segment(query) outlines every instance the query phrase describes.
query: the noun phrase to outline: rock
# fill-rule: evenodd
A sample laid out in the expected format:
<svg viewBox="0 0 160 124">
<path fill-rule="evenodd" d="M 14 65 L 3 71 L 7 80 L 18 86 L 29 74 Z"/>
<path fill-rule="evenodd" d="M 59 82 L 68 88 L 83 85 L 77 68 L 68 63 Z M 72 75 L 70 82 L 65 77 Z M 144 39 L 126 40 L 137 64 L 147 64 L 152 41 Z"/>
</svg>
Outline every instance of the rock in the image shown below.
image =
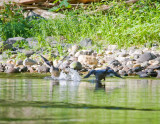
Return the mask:
<svg viewBox="0 0 160 124">
<path fill-rule="evenodd" d="M 50 69 L 45 65 L 41 65 L 43 66 L 39 66 L 37 70 L 39 74 L 40 73 L 45 73 L 49 72 Z"/>
<path fill-rule="evenodd" d="M 134 67 L 132 68 L 141 67 L 141 65 L 140 64 L 136 64 L 132 66 Z"/>
<path fill-rule="evenodd" d="M 34 67 L 28 67 L 28 71 L 31 73 L 34 73 L 36 71 L 32 68 Z"/>
<path fill-rule="evenodd" d="M 92 40 L 89 38 L 87 38 L 83 40 L 80 42 L 80 45 L 83 47 L 91 47 L 92 45 Z"/>
<path fill-rule="evenodd" d="M 141 72 L 143 71 L 136 73 L 138 74 L 140 78 L 145 78 L 150 76 L 146 73 L 148 72 Z"/>
<path fill-rule="evenodd" d="M 119 72 L 118 73 L 122 76 L 128 76 L 127 72 L 123 70 L 119 70 Z"/>
<path fill-rule="evenodd" d="M 21 66 L 19 70 L 19 72 L 27 72 L 28 70 L 27 66 Z"/>
<path fill-rule="evenodd" d="M 160 70 L 155 71 L 157 72 L 157 77 L 155 78 L 160 78 Z"/>
<path fill-rule="evenodd" d="M 36 52 L 33 51 L 25 51 L 24 53 L 27 58 L 28 56 L 28 58 Z"/>
<path fill-rule="evenodd" d="M 74 45 L 68 50 L 71 55 L 73 55 L 77 52 L 80 47 L 78 45 Z"/>
<path fill-rule="evenodd" d="M 118 45 L 108 45 L 108 50 L 113 51 L 117 49 L 118 47 Z"/>
<path fill-rule="evenodd" d="M 38 46 L 38 41 L 33 38 L 27 38 L 26 41 L 27 41 L 30 48 L 33 48 Z"/>
<path fill-rule="evenodd" d="M 13 37 L 15 38 L 10 38 L 6 41 L 3 42 L 3 50 L 12 49 L 14 48 L 13 45 L 14 44 L 19 41 L 20 42 L 25 40 L 25 38 L 19 37 Z"/>
<path fill-rule="evenodd" d="M 98 63 L 98 59 L 97 61 L 96 57 L 87 55 L 80 55 L 78 58 L 78 60 L 81 64 L 90 65 L 96 66 Z"/>
<path fill-rule="evenodd" d="M 80 62 L 76 61 L 75 61 L 70 64 L 70 68 L 77 70 L 81 70 L 82 68 L 82 64 Z"/>
<path fill-rule="evenodd" d="M 8 66 L 5 71 L 5 73 L 18 73 L 19 72 L 19 68 L 15 68 L 11 66 Z"/>
<path fill-rule="evenodd" d="M 25 66 L 29 65 L 29 66 L 37 64 L 37 62 L 31 59 L 27 58 L 23 61 L 23 65 Z"/>
<path fill-rule="evenodd" d="M 46 19 L 50 19 L 63 18 L 65 17 L 65 15 L 60 13 L 48 12 L 50 11 L 39 9 L 34 9 L 33 12 L 38 15 L 39 15 L 44 18 Z"/>
<path fill-rule="evenodd" d="M 2 64 L 1 62 L 0 64 L 0 72 L 4 72 L 5 68 Z"/>
<path fill-rule="evenodd" d="M 18 60 L 16 63 L 17 66 L 22 65 L 23 65 L 23 60 Z"/>
<path fill-rule="evenodd" d="M 138 60 L 138 62 L 143 62 L 151 60 L 156 58 L 157 57 L 153 54 L 149 52 L 147 53 L 145 53 L 141 55 L 140 56 Z"/>
<path fill-rule="evenodd" d="M 138 66 L 140 67 L 136 67 L 132 68 L 133 73 L 134 72 L 138 72 L 142 70 L 142 67 Z"/>
<path fill-rule="evenodd" d="M 71 62 L 67 60 L 65 61 L 61 64 L 60 64 L 59 68 L 63 70 L 64 69 L 69 68 L 70 63 Z"/>
<path fill-rule="evenodd" d="M 116 66 L 120 66 L 122 64 L 117 60 L 113 60 L 109 62 L 109 65 Z"/>
<path fill-rule="evenodd" d="M 153 70 L 155 69 L 148 69 L 146 70 L 148 75 L 152 77 L 156 77 L 157 76 L 157 72 L 155 71 Z"/>
</svg>

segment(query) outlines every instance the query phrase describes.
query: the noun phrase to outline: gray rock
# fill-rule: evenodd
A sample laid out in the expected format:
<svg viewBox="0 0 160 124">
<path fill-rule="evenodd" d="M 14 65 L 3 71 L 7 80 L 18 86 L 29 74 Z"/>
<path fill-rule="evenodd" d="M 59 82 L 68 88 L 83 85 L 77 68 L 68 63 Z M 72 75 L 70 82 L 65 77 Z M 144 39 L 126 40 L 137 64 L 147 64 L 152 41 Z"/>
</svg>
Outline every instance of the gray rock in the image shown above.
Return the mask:
<svg viewBox="0 0 160 124">
<path fill-rule="evenodd" d="M 150 76 L 146 73 L 148 72 L 141 72 L 143 71 L 136 73 L 138 74 L 140 78 L 145 78 Z"/>
<path fill-rule="evenodd" d="M 92 45 L 92 40 L 89 38 L 87 38 L 83 40 L 80 42 L 80 45 L 83 47 L 91 47 Z"/>
<path fill-rule="evenodd" d="M 37 62 L 31 59 L 27 58 L 23 61 L 23 64 L 24 66 L 31 65 L 29 66 L 37 64 Z"/>
<path fill-rule="evenodd" d="M 147 53 L 145 53 L 141 55 L 140 56 L 138 60 L 138 62 L 143 62 L 151 60 L 156 58 L 157 57 L 153 54 L 149 52 Z"/>
<path fill-rule="evenodd" d="M 2 64 L 1 62 L 0 64 L 0 72 L 4 72 L 5 68 Z"/>
<path fill-rule="evenodd" d="M 120 66 L 122 64 L 117 60 L 113 60 L 109 62 L 109 65 L 116 66 Z"/>
<path fill-rule="evenodd" d="M 28 56 L 28 58 L 36 52 L 33 51 L 25 51 L 24 53 L 27 58 Z"/>
<path fill-rule="evenodd" d="M 136 67 L 132 68 L 133 73 L 134 72 L 137 72 L 142 71 L 142 67 Z"/>
<path fill-rule="evenodd" d="M 28 70 L 27 66 L 24 66 L 20 68 L 19 71 L 20 72 L 27 72 Z"/>
<path fill-rule="evenodd" d="M 37 73 L 45 73 L 49 72 L 49 68 L 45 65 L 41 65 L 43 66 L 39 66 L 37 71 L 39 72 Z"/>
<path fill-rule="evenodd" d="M 82 68 L 82 64 L 80 62 L 76 61 L 75 61 L 70 64 L 70 68 L 77 70 L 81 70 Z"/>
<path fill-rule="evenodd" d="M 155 78 L 160 78 L 160 70 L 157 70 L 157 77 Z"/>
<path fill-rule="evenodd" d="M 16 65 L 23 65 L 23 60 L 18 60 L 16 63 Z"/>
<path fill-rule="evenodd" d="M 13 37 L 15 38 L 10 38 L 6 40 L 8 41 L 4 41 L 3 44 L 3 50 L 12 49 L 14 48 L 13 45 L 14 44 L 19 41 L 20 43 L 20 41 L 24 41 L 25 39 L 26 38 L 18 37 Z"/>
<path fill-rule="evenodd" d="M 26 41 L 27 41 L 30 48 L 33 48 L 37 46 L 38 45 L 38 41 L 34 38 L 27 38 Z"/>
<path fill-rule="evenodd" d="M 15 68 L 11 66 L 8 66 L 5 71 L 5 73 L 18 73 L 19 72 L 19 68 Z"/>
</svg>

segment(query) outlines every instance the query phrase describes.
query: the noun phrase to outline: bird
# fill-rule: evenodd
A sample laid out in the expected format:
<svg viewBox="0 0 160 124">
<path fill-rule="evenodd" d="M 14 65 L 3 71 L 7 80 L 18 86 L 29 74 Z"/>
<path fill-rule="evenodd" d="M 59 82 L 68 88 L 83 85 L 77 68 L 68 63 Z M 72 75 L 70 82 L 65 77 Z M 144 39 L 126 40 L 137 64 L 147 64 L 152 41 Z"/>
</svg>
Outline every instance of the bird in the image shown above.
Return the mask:
<svg viewBox="0 0 160 124">
<path fill-rule="evenodd" d="M 45 63 L 50 69 L 51 77 L 54 78 L 58 78 L 60 75 L 60 69 L 58 67 L 54 67 L 53 63 L 51 62 L 41 55 L 40 55 L 43 60 Z"/>
<path fill-rule="evenodd" d="M 92 70 L 83 78 L 87 78 L 91 76 L 90 75 L 94 74 L 97 81 L 105 80 L 105 77 L 111 75 L 113 75 L 117 77 L 122 78 L 121 76 L 112 69 L 110 67 L 106 67 L 106 69 L 98 70 Z"/>
</svg>

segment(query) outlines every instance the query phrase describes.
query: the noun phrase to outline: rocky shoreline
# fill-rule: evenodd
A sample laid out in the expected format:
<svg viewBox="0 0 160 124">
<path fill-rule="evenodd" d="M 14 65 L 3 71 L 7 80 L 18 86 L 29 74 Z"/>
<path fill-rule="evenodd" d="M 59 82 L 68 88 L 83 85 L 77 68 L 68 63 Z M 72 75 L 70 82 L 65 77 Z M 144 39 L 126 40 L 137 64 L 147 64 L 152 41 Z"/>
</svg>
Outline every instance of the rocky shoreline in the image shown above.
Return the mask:
<svg viewBox="0 0 160 124">
<path fill-rule="evenodd" d="M 72 68 L 78 71 L 81 75 L 86 73 L 92 69 L 103 69 L 107 66 L 111 67 L 114 71 L 118 72 L 122 76 L 133 76 L 138 75 L 142 78 L 149 77 L 155 77 L 160 78 L 160 55 L 159 44 L 155 44 L 150 48 L 144 47 L 142 48 L 132 47 L 125 49 L 118 49 L 118 45 L 109 45 L 105 47 L 98 52 L 94 50 L 91 39 L 83 39 L 80 43 L 75 45 L 65 44 L 59 44 L 66 49 L 62 51 L 67 55 L 63 62 L 61 59 L 55 59 L 53 62 L 54 66 L 60 64 L 59 68 L 63 70 L 67 68 Z M 38 43 L 38 41 L 32 38 L 14 37 L 16 38 L 10 38 L 6 41 L 1 41 L 1 45 L 0 66 L 0 72 L 11 73 L 19 73 L 23 72 L 38 73 L 45 73 L 49 72 L 49 67 L 46 66 L 39 55 L 41 54 L 45 57 L 50 60 L 59 55 L 58 51 L 55 50 L 57 42 L 53 37 L 49 37 L 46 39 L 50 46 L 53 47 L 53 52 L 51 55 L 43 54 L 43 48 L 39 50 L 34 50 L 34 48 Z M 24 41 L 29 47 L 29 51 L 19 45 L 14 45 L 18 42 Z M 23 57 L 19 57 L 19 53 L 24 54 L 24 59 L 20 59 Z M 87 48 L 90 50 L 85 50 L 82 48 Z M 10 54 L 8 58 L 8 53 Z"/>
</svg>

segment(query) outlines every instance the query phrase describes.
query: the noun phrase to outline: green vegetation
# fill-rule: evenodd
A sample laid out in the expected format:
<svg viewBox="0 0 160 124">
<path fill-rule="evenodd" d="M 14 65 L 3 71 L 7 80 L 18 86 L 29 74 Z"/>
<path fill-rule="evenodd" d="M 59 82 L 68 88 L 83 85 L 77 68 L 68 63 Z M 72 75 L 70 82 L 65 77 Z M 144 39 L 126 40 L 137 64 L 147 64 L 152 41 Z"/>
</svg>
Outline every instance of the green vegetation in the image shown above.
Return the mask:
<svg viewBox="0 0 160 124">
<path fill-rule="evenodd" d="M 110 44 L 116 44 L 120 47 L 127 47 L 133 45 L 141 46 L 145 43 L 158 43 L 160 40 L 160 3 L 155 1 L 153 2 L 149 0 L 147 1 L 141 0 L 136 3 L 131 5 L 127 5 L 124 3 L 118 4 L 115 2 L 111 1 L 107 3 L 101 3 L 91 4 L 86 10 L 82 7 L 78 9 L 72 9 L 60 11 L 67 16 L 63 19 L 47 20 L 43 19 L 35 20 L 27 21 L 29 20 L 23 18 L 21 14 L 21 8 L 11 8 L 15 10 L 12 14 L 9 7 L 7 7 L 2 11 L 1 9 L 1 15 L 2 15 L 0 23 L 1 28 L 0 29 L 0 34 L 4 41 L 5 40 L 11 37 L 15 37 L 19 36 L 24 37 L 36 37 L 40 41 L 44 41 L 39 43 L 42 45 L 46 44 L 45 39 L 47 36 L 51 36 L 55 37 L 57 41 L 61 42 L 60 38 L 63 36 L 66 39 L 65 42 L 70 43 L 76 43 L 80 42 L 83 38 L 91 38 L 95 44 L 100 46 Z M 94 15 L 88 15 L 84 14 L 95 9 L 102 4 L 113 5 L 109 10 L 95 13 Z"/>
</svg>

